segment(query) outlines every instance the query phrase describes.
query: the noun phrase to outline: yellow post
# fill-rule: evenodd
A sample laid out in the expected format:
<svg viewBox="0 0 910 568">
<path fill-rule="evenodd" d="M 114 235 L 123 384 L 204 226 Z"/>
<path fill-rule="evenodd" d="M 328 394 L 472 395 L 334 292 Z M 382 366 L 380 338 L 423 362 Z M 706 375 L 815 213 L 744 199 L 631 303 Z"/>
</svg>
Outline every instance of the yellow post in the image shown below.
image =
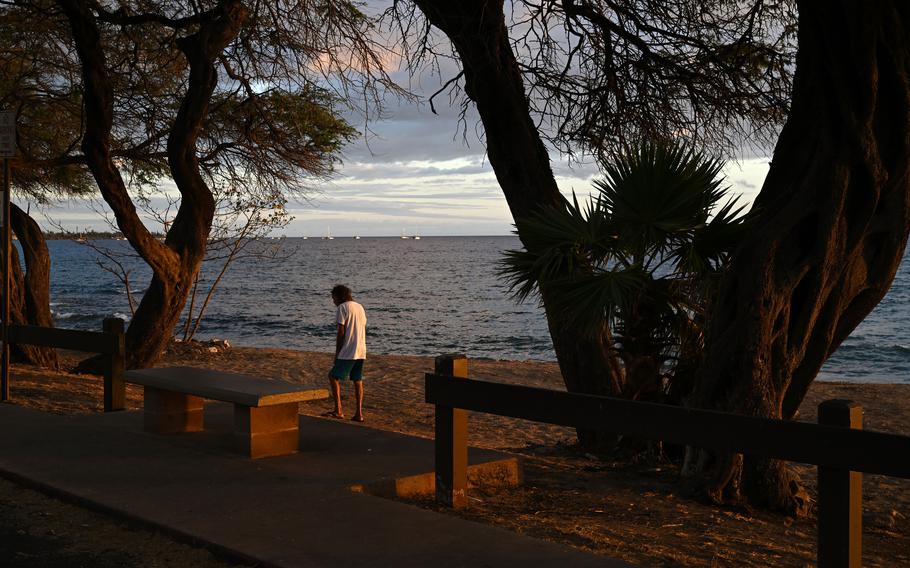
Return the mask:
<svg viewBox="0 0 910 568">
<path fill-rule="evenodd" d="M 467 507 L 467 414 L 465 410 L 437 404 L 435 418 L 435 492 L 437 502 L 456 508 Z M 435 374 L 446 375 L 456 378 L 468 378 L 468 359 L 462 355 L 443 355 L 435 358 Z"/>
<path fill-rule="evenodd" d="M 817 480 L 818 492 L 818 538 L 817 565 L 821 568 L 862 568 L 862 473 L 853 471 L 819 466 Z M 818 408 L 818 423 L 828 425 L 862 430 L 863 412 L 862 406 L 852 401 L 844 400 L 828 400 L 821 403 Z"/>
</svg>

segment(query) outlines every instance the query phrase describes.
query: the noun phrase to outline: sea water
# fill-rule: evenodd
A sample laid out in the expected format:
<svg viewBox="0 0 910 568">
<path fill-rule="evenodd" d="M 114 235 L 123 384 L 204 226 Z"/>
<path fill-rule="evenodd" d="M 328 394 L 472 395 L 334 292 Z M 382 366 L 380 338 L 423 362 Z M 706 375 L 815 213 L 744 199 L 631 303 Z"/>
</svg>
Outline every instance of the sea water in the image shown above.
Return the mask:
<svg viewBox="0 0 910 568">
<path fill-rule="evenodd" d="M 504 250 L 520 247 L 516 237 L 424 237 L 418 240 L 392 237 L 337 238 L 333 239 L 289 238 L 265 243 L 281 245 L 278 259 L 240 259 L 232 265 L 216 289 L 197 334 L 196 339 L 226 339 L 235 345 L 322 351 L 334 350 L 334 309 L 329 292 L 334 284 L 347 284 L 368 314 L 368 347 L 371 352 L 430 356 L 458 351 L 472 358 L 555 360 L 542 309 L 533 300 L 519 305 L 510 298 L 506 285 L 495 274 Z M 820 379 L 858 382 L 910 383 L 910 264 L 905 260 L 888 295 L 842 345 L 823 368 Z M 108 270 L 113 264 L 84 244 L 72 241 L 50 241 L 52 309 L 57 327 L 99 330 L 104 316 L 129 317 L 130 311 L 123 283 Z M 150 280 L 150 271 L 124 241 L 94 241 L 98 245 L 126 255 L 117 259 L 127 271 L 138 299 Z M 222 266 L 216 262 L 204 264 L 200 294 L 204 294 Z"/>
</svg>

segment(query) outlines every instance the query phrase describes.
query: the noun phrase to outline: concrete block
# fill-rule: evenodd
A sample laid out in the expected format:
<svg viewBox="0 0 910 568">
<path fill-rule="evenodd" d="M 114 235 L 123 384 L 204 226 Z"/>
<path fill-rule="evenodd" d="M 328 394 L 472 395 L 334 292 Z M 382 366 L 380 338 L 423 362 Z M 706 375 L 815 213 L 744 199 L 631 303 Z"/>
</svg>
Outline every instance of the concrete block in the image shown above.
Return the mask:
<svg viewBox="0 0 910 568">
<path fill-rule="evenodd" d="M 472 465 L 467 467 L 468 489 L 477 489 L 481 488 L 485 490 L 519 486 L 523 480 L 523 474 L 521 464 L 517 457 Z M 413 498 L 425 496 L 431 496 L 435 494 L 435 472 L 429 472 L 421 474 L 356 485 L 350 488 L 354 491 L 389 498 Z"/>
<path fill-rule="evenodd" d="M 202 431 L 204 426 L 203 413 L 204 403 L 203 398 L 146 386 L 144 390 L 144 429 L 149 432 L 161 434 Z"/>
<path fill-rule="evenodd" d="M 234 423 L 235 445 L 239 452 L 252 458 L 257 458 L 290 454 L 299 450 L 299 427 L 298 404 L 294 402 L 286 404 L 262 407 L 249 407 L 238 404 L 234 404 Z"/>
<path fill-rule="evenodd" d="M 298 427 L 299 422 L 298 403 L 293 403 L 262 407 L 252 407 L 234 404 L 234 428 L 236 432 L 273 432 Z"/>
<path fill-rule="evenodd" d="M 235 447 L 239 453 L 254 459 L 292 454 L 297 452 L 299 448 L 299 429 L 295 429 L 268 433 L 259 433 L 247 434 L 235 432 Z"/>
</svg>

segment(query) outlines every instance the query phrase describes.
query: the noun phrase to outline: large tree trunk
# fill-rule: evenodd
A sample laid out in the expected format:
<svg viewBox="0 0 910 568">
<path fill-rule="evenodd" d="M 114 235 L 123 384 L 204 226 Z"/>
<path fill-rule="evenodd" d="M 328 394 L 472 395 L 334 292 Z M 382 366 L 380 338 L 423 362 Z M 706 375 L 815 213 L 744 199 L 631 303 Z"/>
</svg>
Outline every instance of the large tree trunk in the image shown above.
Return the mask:
<svg viewBox="0 0 910 568">
<path fill-rule="evenodd" d="M 167 234 L 166 245 L 179 253 L 179 262 L 174 279 L 166 280 L 156 273 L 134 316 L 126 335 L 128 348 L 132 351 L 127 365 L 139 366 L 156 360 L 170 341 L 203 260 L 215 210 L 214 197 L 200 174 L 196 150 L 198 134 L 208 113 L 209 102 L 218 79 L 217 70 L 213 63 L 229 42 L 235 38 L 247 16 L 247 11 L 238 0 L 229 0 L 193 34 L 177 41 L 190 66 L 188 86 L 168 139 L 168 161 L 172 177 L 181 193 L 181 204 Z M 166 335 L 161 333 L 162 326 L 168 331 Z"/>
<path fill-rule="evenodd" d="M 561 206 L 564 202 L 553 175 L 547 151 L 530 116 L 529 107 L 520 71 L 510 45 L 501 1 L 477 0 L 457 2 L 446 0 L 414 0 L 431 23 L 446 34 L 459 54 L 464 72 L 466 93 L 475 103 L 484 126 L 488 155 L 513 217 L 517 220 L 545 206 Z M 541 294 L 555 351 L 567 389 L 572 392 L 608 395 L 619 395 L 621 391 L 621 375 L 606 328 L 599 337 L 592 337 L 569 325 L 552 306 L 551 298 L 555 291 L 544 289 Z M 594 442 L 593 434 L 580 432 L 582 443 Z"/>
<path fill-rule="evenodd" d="M 217 81 L 217 72 L 213 63 L 224 48 L 238 33 L 248 13 L 239 0 L 226 0 L 204 15 L 196 32 L 177 41 L 190 66 L 187 91 L 183 99 L 168 140 L 168 160 L 172 176 L 181 194 L 181 203 L 164 244 L 158 242 L 141 221 L 129 196 L 122 178 L 113 161 L 110 146 L 114 94 L 110 89 L 104 51 L 96 21 L 89 4 L 83 0 L 57 0 L 70 22 L 83 73 L 86 128 L 82 143 L 83 151 L 103 197 L 114 213 L 118 226 L 133 247 L 151 268 L 153 275 L 148 291 L 143 297 L 126 334 L 127 366 L 132 368 L 149 366 L 160 357 L 171 338 L 204 255 L 215 207 L 213 195 L 200 176 L 196 154 L 196 139 L 207 115 L 209 100 Z"/>
<path fill-rule="evenodd" d="M 18 258 L 12 258 L 14 281 L 19 289 L 14 303 L 16 307 L 10 319 L 15 323 L 45 327 L 53 327 L 53 320 L 50 310 L 50 257 L 42 231 L 36 222 L 24 211 L 14 204 L 10 204 L 11 228 L 15 233 L 22 248 L 26 274 L 22 275 Z M 58 362 L 56 350 L 52 348 L 27 345 L 17 345 L 13 354 L 16 360 L 46 367 L 57 368 Z"/>
<path fill-rule="evenodd" d="M 707 359 L 690 404 L 776 419 L 791 419 L 823 363 L 882 298 L 890 286 L 903 255 L 910 226 L 910 5 L 902 0 L 867 2 L 840 1 L 799 3 L 799 47 L 791 112 L 777 145 L 767 180 L 755 203 L 757 214 L 753 231 L 735 255 L 732 270 L 723 287 L 710 326 Z M 781 462 L 723 459 L 707 492 L 717 500 L 743 495 L 754 502 L 793 511 L 802 507 L 787 469 Z"/>
</svg>

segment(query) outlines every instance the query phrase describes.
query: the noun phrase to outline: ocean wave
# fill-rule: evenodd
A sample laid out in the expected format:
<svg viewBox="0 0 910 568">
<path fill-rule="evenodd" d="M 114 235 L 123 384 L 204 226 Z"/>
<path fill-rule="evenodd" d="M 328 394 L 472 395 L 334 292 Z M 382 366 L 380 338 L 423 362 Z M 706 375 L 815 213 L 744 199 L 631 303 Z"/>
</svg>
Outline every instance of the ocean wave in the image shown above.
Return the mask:
<svg viewBox="0 0 910 568">
<path fill-rule="evenodd" d="M 910 354 L 910 345 L 901 343 L 883 342 L 875 342 L 867 341 L 863 342 L 844 343 L 835 353 L 834 356 L 845 356 L 854 357 L 861 356 L 874 358 L 878 355 L 887 354 L 895 355 L 906 354 Z"/>
</svg>

